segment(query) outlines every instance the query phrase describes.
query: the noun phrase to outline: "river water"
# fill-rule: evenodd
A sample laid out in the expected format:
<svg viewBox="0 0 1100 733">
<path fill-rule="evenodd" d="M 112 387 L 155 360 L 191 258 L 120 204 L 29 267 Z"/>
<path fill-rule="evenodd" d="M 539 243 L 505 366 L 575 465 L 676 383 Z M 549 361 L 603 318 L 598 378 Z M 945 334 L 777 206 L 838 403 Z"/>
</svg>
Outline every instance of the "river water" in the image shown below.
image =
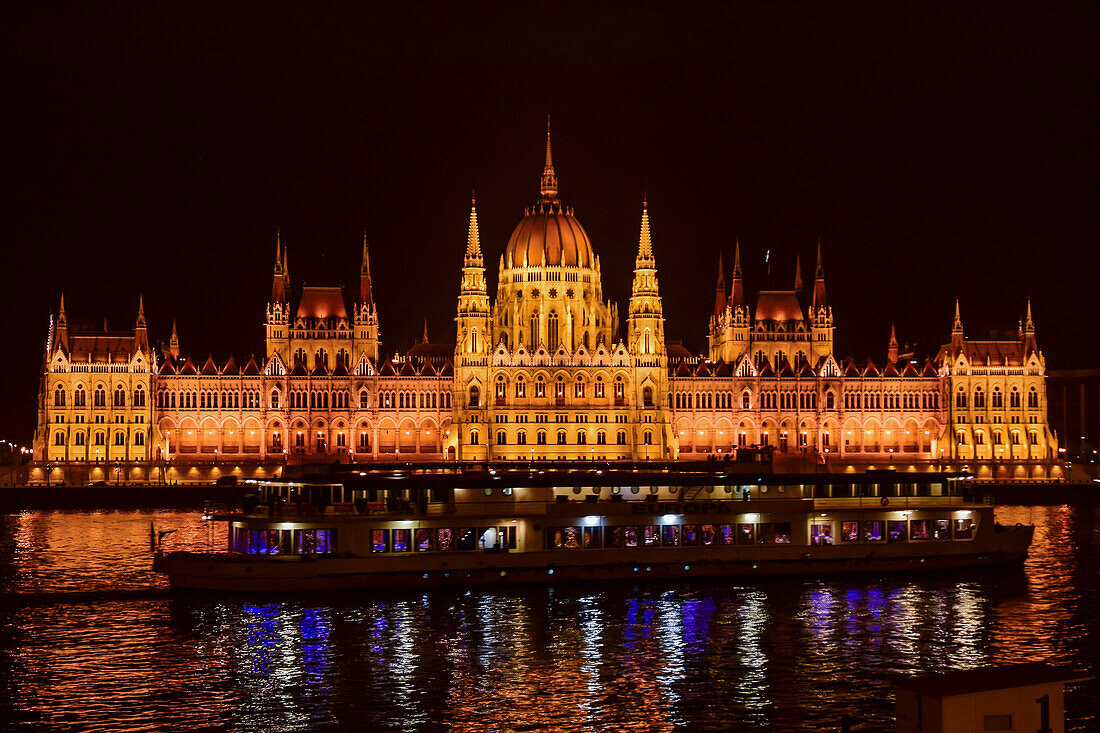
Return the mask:
<svg viewBox="0 0 1100 733">
<path fill-rule="evenodd" d="M 244 730 L 668 731 L 677 730 L 785 731 L 840 730 L 841 715 L 852 714 L 856 731 L 893 730 L 892 691 L 883 676 L 1035 659 L 1090 667 L 1100 656 L 1100 509 L 1063 507 L 1000 507 L 998 521 L 1037 524 L 1034 546 L 1024 568 L 913 575 L 641 584 L 557 585 L 502 591 L 433 590 L 429 592 L 252 598 L 228 596 L 174 597 L 150 569 L 149 524 L 180 530 L 165 540 L 174 549 L 224 548 L 225 537 L 211 531 L 194 512 L 31 512 L 0 517 L 0 728 L 103 731 Z M 1067 691 L 1067 731 L 1100 730 L 1100 686 L 1090 681 Z"/>
</svg>

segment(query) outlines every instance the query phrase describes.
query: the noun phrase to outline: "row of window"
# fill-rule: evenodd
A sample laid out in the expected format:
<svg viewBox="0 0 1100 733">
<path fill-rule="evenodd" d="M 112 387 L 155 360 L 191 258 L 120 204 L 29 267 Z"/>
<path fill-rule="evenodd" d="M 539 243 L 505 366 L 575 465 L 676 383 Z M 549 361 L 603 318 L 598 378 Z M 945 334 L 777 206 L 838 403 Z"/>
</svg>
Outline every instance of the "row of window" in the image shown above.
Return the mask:
<svg viewBox="0 0 1100 733">
<path fill-rule="evenodd" d="M 891 543 L 904 541 L 941 540 L 968 540 L 973 538 L 975 526 L 970 518 L 954 519 L 878 520 L 846 521 L 841 522 L 841 541 L 845 543 L 885 541 Z M 815 521 L 811 528 L 811 545 L 834 545 L 834 523 Z"/>
<path fill-rule="evenodd" d="M 682 524 L 607 526 L 580 526 L 548 527 L 544 534 L 545 549 L 646 548 L 696 546 L 769 544 L 791 544 L 792 526 L 790 522 L 718 524 Z"/>
<path fill-rule="evenodd" d="M 481 389 L 476 385 L 471 385 L 469 389 L 469 399 L 468 406 L 472 408 L 481 407 Z M 506 384 L 501 376 L 495 386 L 496 404 L 503 405 L 507 399 Z M 558 404 L 564 404 L 567 390 L 564 382 L 559 376 L 559 381 L 554 384 L 554 397 Z M 644 407 L 653 407 L 653 390 L 651 386 L 644 386 L 642 397 Z M 586 383 L 579 380 L 574 383 L 573 394 L 575 398 L 584 398 L 586 394 Z M 623 382 L 617 380 L 614 385 L 614 395 L 616 400 L 623 400 L 625 395 Z M 535 398 L 544 398 L 546 393 L 545 384 L 540 378 L 535 383 Z M 602 381 L 593 382 L 595 398 L 604 398 L 606 393 Z M 517 397 L 526 395 L 526 382 L 517 382 Z"/>
<path fill-rule="evenodd" d="M 275 529 L 255 530 L 232 526 L 229 539 L 230 551 L 271 556 L 331 554 L 336 551 L 336 529 L 311 529 L 283 530 Z"/>
<path fill-rule="evenodd" d="M 1012 430 L 1009 434 L 1009 444 L 1016 446 L 1025 444 L 1034 445 L 1040 445 L 1039 433 L 1035 430 L 1031 430 L 1026 433 L 1027 439 L 1026 443 L 1022 442 L 1023 435 L 1021 431 L 1017 430 Z M 974 445 L 979 446 L 986 445 L 986 437 L 984 431 L 978 430 L 974 432 Z M 1004 434 L 999 429 L 992 432 L 993 441 L 992 444 L 996 446 L 1005 445 L 1004 440 Z M 969 445 L 968 437 L 965 431 L 961 430 L 957 432 L 957 443 L 960 445 Z"/>
<path fill-rule="evenodd" d="M 378 409 L 451 409 L 451 392 L 437 392 L 391 391 L 387 390 L 378 392 Z M 369 405 L 369 393 L 363 389 L 360 393 L 360 409 L 366 409 Z"/>
<path fill-rule="evenodd" d="M 53 444 L 56 446 L 63 446 L 67 444 L 67 437 L 64 431 L 58 431 L 54 432 L 54 439 Z M 81 431 L 73 433 L 73 446 L 82 446 L 86 445 L 86 434 Z M 93 436 L 93 445 L 98 446 L 102 446 L 106 444 L 106 433 L 98 430 Z M 125 432 L 117 430 L 114 434 L 114 440 L 113 445 L 118 446 L 126 445 Z M 145 434 L 142 432 L 135 432 L 133 445 L 138 446 L 145 446 Z"/>
<path fill-rule="evenodd" d="M 84 388 L 78 385 L 73 392 L 72 407 L 86 407 L 87 394 Z M 66 407 L 67 397 L 67 392 L 61 384 L 54 388 L 53 403 L 55 407 Z M 121 385 L 114 390 L 112 403 L 114 407 L 125 407 L 127 402 L 127 392 Z M 92 394 L 94 407 L 106 407 L 107 393 L 104 388 L 98 387 Z M 145 407 L 146 401 L 144 387 L 139 387 L 133 391 L 132 404 L 136 407 Z"/>
<path fill-rule="evenodd" d="M 863 392 L 844 392 L 844 406 L 846 410 L 874 409 L 897 410 L 938 410 L 940 405 L 939 392 L 935 391 L 924 391 L 920 392 L 893 393 Z"/>
<path fill-rule="evenodd" d="M 991 409 L 1004 409 L 1004 395 L 999 387 L 995 386 L 990 395 Z M 972 402 L 975 409 L 982 409 L 986 407 L 986 392 L 979 386 L 974 389 Z M 1027 394 L 1027 408 L 1036 410 L 1039 406 L 1039 395 L 1036 387 L 1030 387 Z M 956 408 L 966 409 L 968 405 L 968 395 L 964 387 L 960 386 L 955 398 Z M 1017 409 L 1021 407 L 1021 396 L 1017 387 L 1013 387 L 1009 393 L 1009 407 Z"/>
<path fill-rule="evenodd" d="M 559 430 L 556 436 L 556 445 L 569 445 L 567 431 Z M 508 445 L 506 430 L 498 430 L 496 436 L 496 445 Z M 578 430 L 575 445 L 588 445 L 586 430 Z M 527 431 L 521 430 L 517 432 L 516 445 L 528 445 Z M 547 431 L 539 430 L 536 434 L 536 445 L 547 445 Z M 607 445 L 606 431 L 597 431 L 595 445 Z M 616 436 L 616 445 L 627 445 L 627 436 L 625 431 L 617 431 Z M 480 433 L 475 429 L 470 431 L 470 445 L 480 445 Z M 653 445 L 653 440 L 652 432 L 647 430 L 643 434 L 643 445 Z"/>
</svg>

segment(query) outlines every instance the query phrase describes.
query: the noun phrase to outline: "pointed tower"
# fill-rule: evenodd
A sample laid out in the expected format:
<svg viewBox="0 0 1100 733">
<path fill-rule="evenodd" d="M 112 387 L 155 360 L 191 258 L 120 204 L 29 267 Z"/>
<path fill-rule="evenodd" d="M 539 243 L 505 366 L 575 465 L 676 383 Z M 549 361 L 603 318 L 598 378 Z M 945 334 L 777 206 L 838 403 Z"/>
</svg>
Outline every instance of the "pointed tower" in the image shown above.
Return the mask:
<svg viewBox="0 0 1100 733">
<path fill-rule="evenodd" d="M 366 355 L 372 362 L 377 363 L 381 353 L 380 331 L 377 307 L 373 298 L 369 254 L 369 243 L 364 229 L 362 246 L 359 301 L 354 308 L 354 323 L 355 341 L 353 348 L 351 369 L 358 364 L 361 355 Z"/>
<path fill-rule="evenodd" d="M 460 291 L 457 304 L 453 391 L 453 423 L 456 429 L 451 439 L 457 447 L 457 459 L 462 460 L 485 460 L 488 456 L 489 426 L 481 424 L 489 422 L 486 412 L 490 403 L 489 357 L 493 344 L 489 300 L 486 283 L 484 261 L 480 243 L 476 207 L 476 198 L 472 196 Z"/>
<path fill-rule="evenodd" d="M 890 338 L 888 345 L 888 352 L 887 359 L 890 364 L 896 364 L 898 357 L 898 343 L 896 337 L 895 327 L 892 322 Z"/>
<path fill-rule="evenodd" d="M 956 300 L 954 317 L 951 335 L 951 347 L 957 351 L 963 348 L 964 342 L 964 330 L 960 312 L 960 306 L 958 298 Z"/>
<path fill-rule="evenodd" d="M 60 348 L 67 354 L 69 350 L 67 320 L 65 308 L 64 294 L 62 293 L 60 299 L 59 313 L 54 331 L 54 336 L 50 351 Z"/>
<path fill-rule="evenodd" d="M 635 458 L 643 460 L 668 459 L 671 455 L 672 436 L 668 415 L 667 356 L 665 342 L 663 310 L 659 289 L 656 264 L 652 244 L 647 202 L 643 201 L 638 251 L 635 264 L 632 292 L 628 308 L 626 343 L 635 368 L 632 399 L 640 432 L 635 441 Z M 650 432 L 650 441 L 644 439 L 644 432 Z"/>
<path fill-rule="evenodd" d="M 722 312 L 712 315 L 708 339 L 709 357 L 712 361 L 736 362 L 749 346 L 749 322 L 743 283 L 739 240 L 735 240 L 734 261 L 731 276 L 731 287 Z"/>
<path fill-rule="evenodd" d="M 825 278 L 822 255 L 822 246 L 820 238 L 817 245 L 814 289 L 811 304 L 810 320 L 812 336 L 812 353 L 815 363 L 822 358 L 833 353 L 833 344 L 834 326 L 832 312 L 827 300 Z"/>
<path fill-rule="evenodd" d="M 1023 325 L 1024 354 L 1027 356 L 1039 352 L 1035 334 L 1035 327 L 1032 316 L 1030 298 L 1028 298 L 1027 303 L 1026 318 Z"/>
<path fill-rule="evenodd" d="M 176 321 L 173 317 L 171 336 L 169 342 L 169 353 L 173 359 L 178 359 L 180 354 L 180 347 Z"/>
<path fill-rule="evenodd" d="M 799 293 L 801 293 L 803 289 L 802 268 L 800 258 L 800 253 L 796 253 L 795 275 L 794 280 L 794 290 Z"/>
<path fill-rule="evenodd" d="M 720 317 L 724 314 L 726 307 L 726 298 L 727 298 L 722 257 L 720 252 L 719 257 L 714 312 L 714 316 Z"/>
<path fill-rule="evenodd" d="M 147 326 L 144 311 L 143 298 L 143 294 L 139 294 L 139 306 L 134 329 L 135 339 L 135 348 L 141 349 L 147 356 L 150 350 L 147 333 Z"/>
<path fill-rule="evenodd" d="M 287 252 L 281 241 L 281 232 L 277 227 L 276 234 L 276 249 L 273 273 L 271 296 L 266 309 L 265 334 L 266 356 L 270 357 L 273 353 L 279 353 L 284 361 L 288 358 L 290 329 L 289 318 L 289 277 L 287 267 Z"/>
</svg>

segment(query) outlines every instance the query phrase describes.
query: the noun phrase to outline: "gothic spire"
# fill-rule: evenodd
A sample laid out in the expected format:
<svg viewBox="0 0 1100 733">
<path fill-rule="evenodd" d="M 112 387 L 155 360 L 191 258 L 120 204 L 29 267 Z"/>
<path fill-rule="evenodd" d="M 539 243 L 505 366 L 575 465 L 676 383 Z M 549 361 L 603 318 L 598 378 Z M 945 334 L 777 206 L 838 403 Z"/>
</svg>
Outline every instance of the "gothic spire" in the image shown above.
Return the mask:
<svg viewBox="0 0 1100 733">
<path fill-rule="evenodd" d="M 547 128 L 546 147 L 544 169 L 540 183 L 540 189 L 541 195 L 544 200 L 556 200 L 558 192 L 558 183 L 552 159 L 550 128 L 550 118 L 548 114 L 547 121 Z"/>
<path fill-rule="evenodd" d="M 963 333 L 963 325 L 961 320 L 959 300 L 957 297 L 956 301 L 954 319 L 952 329 L 952 333 Z"/>
<path fill-rule="evenodd" d="M 812 307 L 815 311 L 819 308 L 827 306 L 827 299 L 822 254 L 822 245 L 819 237 L 817 248 L 817 260 L 816 264 L 814 289 L 812 301 Z"/>
<path fill-rule="evenodd" d="M 465 259 L 465 266 L 470 266 L 483 267 L 483 258 L 480 246 L 479 234 L 476 209 L 476 196 L 472 191 L 470 214 L 468 232 L 468 240 Z"/>
<path fill-rule="evenodd" d="M 1027 298 L 1027 304 L 1026 319 L 1024 325 L 1024 329 L 1025 333 L 1032 333 L 1035 331 L 1035 327 L 1032 316 L 1030 298 Z"/>
<path fill-rule="evenodd" d="M 276 303 L 282 303 L 287 301 L 288 281 L 288 274 L 286 264 L 286 249 L 282 247 L 281 240 L 281 233 L 279 227 L 276 228 L 276 254 L 273 272 L 273 276 L 271 296 L 271 302 Z"/>
<path fill-rule="evenodd" d="M 178 333 L 175 318 L 173 318 L 172 325 L 172 331 L 169 343 L 169 352 L 173 358 L 178 358 L 180 353 Z"/>
<path fill-rule="evenodd" d="M 745 307 L 745 303 L 744 288 L 743 290 L 741 263 L 739 239 L 735 239 L 734 265 L 733 266 L 731 287 L 729 301 L 734 307 Z"/>
<path fill-rule="evenodd" d="M 64 293 L 62 292 L 60 299 L 60 306 L 58 320 L 57 322 L 58 326 L 66 326 L 66 315 L 65 308 Z"/>
<path fill-rule="evenodd" d="M 276 244 L 275 267 L 275 271 L 278 273 L 282 271 L 284 260 L 282 253 L 281 238 L 280 228 L 277 225 L 276 234 Z"/>
<path fill-rule="evenodd" d="M 647 201 L 644 200 L 640 232 L 639 247 L 636 262 L 636 268 L 651 267 L 655 264 L 651 241 L 649 221 L 647 207 Z"/>
<path fill-rule="evenodd" d="M 898 358 L 898 343 L 896 337 L 895 326 L 892 322 L 891 327 L 891 332 L 888 347 L 888 363 L 896 363 Z"/>
<path fill-rule="evenodd" d="M 794 284 L 794 290 L 797 292 L 801 292 L 803 288 L 802 272 L 800 254 L 796 252 L 796 260 Z"/>
<path fill-rule="evenodd" d="M 716 288 L 714 314 L 719 316 L 725 311 L 726 305 L 726 288 L 724 278 L 724 270 L 722 256 L 720 251 L 718 266 L 718 275 Z"/>
<path fill-rule="evenodd" d="M 428 327 L 428 322 L 426 316 L 423 324 L 423 328 L 422 343 L 429 344 Z"/>
<path fill-rule="evenodd" d="M 136 327 L 140 328 L 144 328 L 146 325 L 143 302 L 143 294 L 139 294 L 139 306 L 136 323 Z"/>
<path fill-rule="evenodd" d="M 371 305 L 373 302 L 369 258 L 369 245 L 365 229 L 364 227 L 360 280 L 360 302 L 365 305 Z"/>
</svg>

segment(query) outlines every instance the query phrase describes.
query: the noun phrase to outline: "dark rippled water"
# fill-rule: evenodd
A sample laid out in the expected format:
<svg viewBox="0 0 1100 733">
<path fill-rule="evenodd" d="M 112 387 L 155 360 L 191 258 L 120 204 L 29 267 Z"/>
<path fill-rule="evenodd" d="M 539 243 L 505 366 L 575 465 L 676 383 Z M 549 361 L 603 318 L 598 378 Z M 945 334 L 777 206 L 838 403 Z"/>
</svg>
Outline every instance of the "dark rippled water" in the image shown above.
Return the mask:
<svg viewBox="0 0 1100 733">
<path fill-rule="evenodd" d="M 223 547 L 225 536 L 211 535 L 196 514 L 168 512 L 39 512 L 3 517 L 0 533 L 0 717 L 17 728 L 106 731 L 133 730 L 545 730 L 838 730 L 842 713 L 854 715 L 857 730 L 892 730 L 892 692 L 882 678 L 889 673 L 964 668 L 996 662 L 1043 660 L 1089 665 L 1100 658 L 1100 578 L 1096 565 L 1100 540 L 1095 509 L 1010 507 L 999 510 L 999 521 L 1037 524 L 1033 553 L 1023 569 L 930 575 L 739 582 L 547 586 L 505 592 L 461 590 L 398 594 L 281 598 L 174 597 L 149 569 L 148 522 L 181 529 L 167 540 L 176 547 Z M 1071 688 L 1067 696 L 1069 731 L 1099 730 L 1100 690 L 1095 682 Z"/>
</svg>

